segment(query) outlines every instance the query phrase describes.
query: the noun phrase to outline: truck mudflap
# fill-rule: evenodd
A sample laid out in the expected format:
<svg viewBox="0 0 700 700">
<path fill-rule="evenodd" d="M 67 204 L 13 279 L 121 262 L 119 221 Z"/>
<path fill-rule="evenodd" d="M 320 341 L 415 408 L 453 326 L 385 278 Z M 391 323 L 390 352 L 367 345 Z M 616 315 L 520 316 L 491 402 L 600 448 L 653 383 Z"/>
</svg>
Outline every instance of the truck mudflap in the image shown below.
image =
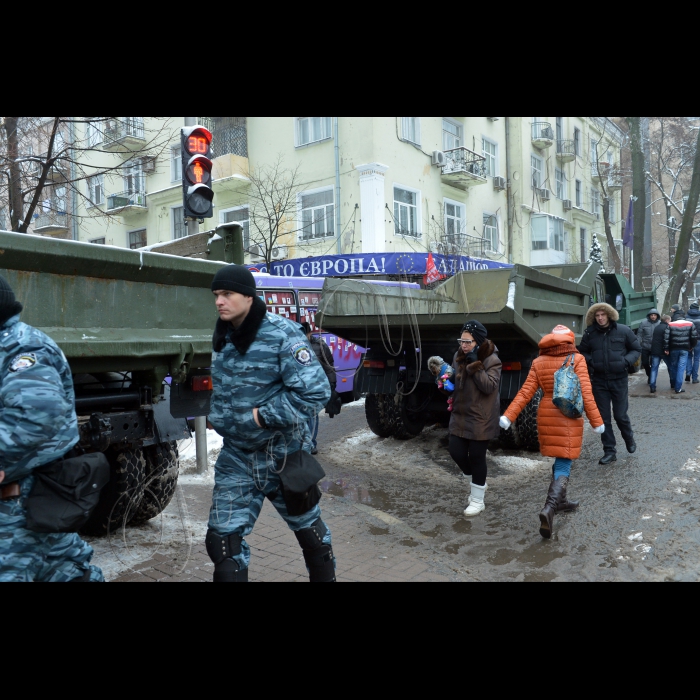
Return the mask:
<svg viewBox="0 0 700 700">
<path fill-rule="evenodd" d="M 153 406 L 155 434 L 157 440 L 157 444 L 163 444 L 175 442 L 186 439 L 191 439 L 192 435 L 186 419 L 190 416 L 173 417 L 172 412 L 172 404 L 173 392 L 168 385 L 165 389 L 165 398 Z"/>
</svg>

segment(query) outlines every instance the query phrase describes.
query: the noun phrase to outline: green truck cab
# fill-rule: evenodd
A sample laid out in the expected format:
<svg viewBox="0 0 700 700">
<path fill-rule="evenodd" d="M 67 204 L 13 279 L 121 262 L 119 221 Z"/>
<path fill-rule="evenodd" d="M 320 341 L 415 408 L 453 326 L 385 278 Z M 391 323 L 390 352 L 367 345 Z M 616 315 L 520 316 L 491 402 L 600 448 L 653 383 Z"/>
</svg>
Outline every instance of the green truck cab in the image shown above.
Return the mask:
<svg viewBox="0 0 700 700">
<path fill-rule="evenodd" d="M 656 302 L 655 293 L 635 293 L 623 276 L 600 274 L 600 265 L 591 263 L 534 268 L 516 264 L 512 269 L 484 270 L 459 273 L 433 291 L 376 286 L 360 280 L 327 279 L 324 289 L 319 322 L 325 330 L 369 349 L 357 380 L 360 392 L 366 395 L 366 413 L 369 426 L 378 436 L 410 439 L 420 434 L 427 423 L 449 422 L 446 397 L 439 391 L 427 365 L 429 357 L 440 356 L 450 363 L 457 350 L 457 340 L 463 324 L 469 319 L 478 320 L 486 326 L 503 362 L 501 393 L 502 410 L 506 409 L 524 383 L 536 357 L 540 340 L 559 324 L 571 327 L 580 343 L 588 310 L 597 301 L 607 301 L 620 310 L 622 320 L 636 330 Z M 507 447 L 538 450 L 537 413 L 540 397 L 536 397 L 511 430 L 502 433 L 502 441 Z"/>
</svg>

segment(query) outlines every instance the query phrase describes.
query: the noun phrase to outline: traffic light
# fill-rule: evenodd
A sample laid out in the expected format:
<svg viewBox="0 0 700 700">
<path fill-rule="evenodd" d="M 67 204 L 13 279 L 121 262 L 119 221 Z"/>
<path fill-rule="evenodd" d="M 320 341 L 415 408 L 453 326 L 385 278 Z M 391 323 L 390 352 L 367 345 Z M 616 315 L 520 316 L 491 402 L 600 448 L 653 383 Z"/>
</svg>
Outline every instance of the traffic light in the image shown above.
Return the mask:
<svg viewBox="0 0 700 700">
<path fill-rule="evenodd" d="M 182 128 L 182 159 L 183 181 L 184 217 L 201 220 L 213 217 L 213 201 L 214 197 L 212 172 L 213 168 L 212 155 L 212 145 L 213 137 L 211 132 L 202 126 Z"/>
</svg>

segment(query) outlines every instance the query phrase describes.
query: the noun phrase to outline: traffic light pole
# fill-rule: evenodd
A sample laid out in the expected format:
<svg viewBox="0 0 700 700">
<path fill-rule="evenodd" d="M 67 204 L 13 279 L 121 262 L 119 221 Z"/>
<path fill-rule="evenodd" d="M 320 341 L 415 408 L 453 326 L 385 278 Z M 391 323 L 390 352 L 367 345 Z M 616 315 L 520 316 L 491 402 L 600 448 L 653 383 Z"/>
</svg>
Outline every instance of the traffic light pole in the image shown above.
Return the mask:
<svg viewBox="0 0 700 700">
<path fill-rule="evenodd" d="M 208 452 L 207 429 L 207 417 L 196 417 L 195 423 L 196 466 L 198 474 L 205 474 L 208 470 Z M 186 222 L 188 229 L 188 236 L 199 233 L 199 219 L 188 218 Z M 196 126 L 198 121 L 197 117 L 185 117 L 185 127 L 191 127 Z"/>
</svg>

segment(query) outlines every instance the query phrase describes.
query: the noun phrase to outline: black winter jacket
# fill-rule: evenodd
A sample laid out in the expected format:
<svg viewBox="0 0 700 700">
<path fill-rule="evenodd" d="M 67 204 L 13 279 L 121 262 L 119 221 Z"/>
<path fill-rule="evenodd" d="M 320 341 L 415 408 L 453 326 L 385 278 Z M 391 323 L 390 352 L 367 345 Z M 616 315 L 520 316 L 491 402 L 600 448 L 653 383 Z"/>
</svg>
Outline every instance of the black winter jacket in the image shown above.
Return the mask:
<svg viewBox="0 0 700 700">
<path fill-rule="evenodd" d="M 698 331 L 694 323 L 688 320 L 680 319 L 677 321 L 672 322 L 665 332 L 665 351 L 681 350 L 691 351 L 698 345 Z"/>
<path fill-rule="evenodd" d="M 651 350 L 651 355 L 657 357 L 664 357 L 665 353 L 665 333 L 669 326 L 666 322 L 661 322 L 656 328 L 654 332 Z"/>
<path fill-rule="evenodd" d="M 638 339 L 630 328 L 612 321 L 605 330 L 596 323 L 585 331 L 579 351 L 586 358 L 594 380 L 612 380 L 626 378 L 629 372 L 641 355 L 642 349 Z"/>
<path fill-rule="evenodd" d="M 688 320 L 694 323 L 700 335 L 700 309 L 691 308 L 688 312 L 687 316 L 687 320 Z"/>
</svg>

